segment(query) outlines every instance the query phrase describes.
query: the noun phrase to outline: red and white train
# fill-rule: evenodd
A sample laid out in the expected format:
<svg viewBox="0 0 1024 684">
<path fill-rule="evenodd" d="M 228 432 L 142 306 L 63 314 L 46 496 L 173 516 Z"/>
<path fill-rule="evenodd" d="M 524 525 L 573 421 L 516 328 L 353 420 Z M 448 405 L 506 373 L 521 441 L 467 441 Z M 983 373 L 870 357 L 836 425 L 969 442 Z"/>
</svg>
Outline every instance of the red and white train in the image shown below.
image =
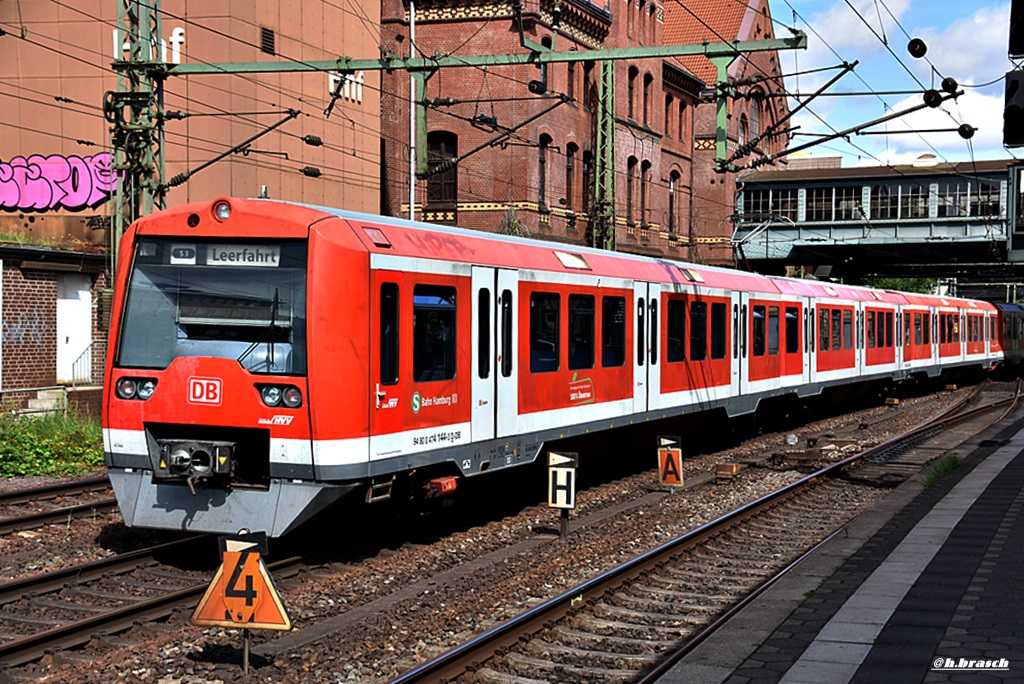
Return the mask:
<svg viewBox="0 0 1024 684">
<path fill-rule="evenodd" d="M 755 411 L 762 400 L 788 394 L 806 398 L 836 385 L 938 374 L 948 369 L 991 368 L 1005 359 L 1003 314 L 1014 317 L 1012 350 L 1024 345 L 1021 310 L 977 301 L 874 290 L 807 280 L 787 279 L 276 201 L 224 198 L 156 213 L 134 223 L 122 242 L 111 325 L 103 429 L 109 474 L 127 525 L 224 533 L 246 528 L 279 537 L 346 495 L 358 493 L 367 499 L 447 493 L 460 479 L 535 461 L 546 441 L 719 407 L 734 415 Z"/>
</svg>

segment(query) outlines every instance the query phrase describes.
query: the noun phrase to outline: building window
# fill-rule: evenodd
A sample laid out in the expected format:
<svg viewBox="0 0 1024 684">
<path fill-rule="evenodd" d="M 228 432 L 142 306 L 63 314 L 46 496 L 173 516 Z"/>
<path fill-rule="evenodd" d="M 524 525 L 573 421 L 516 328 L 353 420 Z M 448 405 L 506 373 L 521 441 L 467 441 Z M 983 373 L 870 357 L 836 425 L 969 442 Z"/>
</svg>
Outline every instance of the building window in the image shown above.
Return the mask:
<svg viewBox="0 0 1024 684">
<path fill-rule="evenodd" d="M 664 133 L 666 137 L 671 136 L 671 126 L 670 128 L 672 106 L 674 102 L 674 98 L 670 95 L 666 95 L 664 113 Z"/>
<path fill-rule="evenodd" d="M 881 185 L 876 185 L 871 187 L 871 219 L 895 219 L 898 215 L 897 211 L 898 207 L 898 191 L 895 186 Z"/>
<path fill-rule="evenodd" d="M 575 100 L 576 62 L 567 62 L 567 69 L 566 94 L 570 100 Z"/>
<path fill-rule="evenodd" d="M 640 184 L 640 225 L 646 227 L 648 224 L 648 216 L 647 212 L 648 208 L 648 190 L 651 171 L 651 162 L 646 160 L 641 163 Z"/>
<path fill-rule="evenodd" d="M 636 96 L 636 83 L 639 73 L 637 67 L 630 67 L 628 71 L 627 109 L 627 116 L 631 119 L 635 119 L 634 111 Z"/>
<path fill-rule="evenodd" d="M 913 184 L 902 184 L 899 186 L 900 194 L 900 206 L 899 217 L 903 219 L 918 218 L 926 218 L 928 215 L 928 186 L 915 183 Z"/>
<path fill-rule="evenodd" d="M 627 225 L 634 225 L 633 207 L 635 178 L 637 171 L 637 166 L 638 160 L 634 157 L 629 157 L 627 164 L 627 177 L 626 200 L 626 217 Z"/>
<path fill-rule="evenodd" d="M 970 211 L 970 216 L 997 216 L 1000 212 L 1000 184 L 996 183 L 981 181 L 977 181 L 972 183 Z"/>
<path fill-rule="evenodd" d="M 428 179 L 427 184 L 428 188 L 427 199 L 428 204 L 453 205 L 457 204 L 457 173 L 456 166 L 450 161 L 458 156 L 457 134 L 442 131 L 428 132 L 428 165 L 432 174 Z"/>
<path fill-rule="evenodd" d="M 544 211 L 548 208 L 547 199 L 547 164 L 548 150 L 552 140 L 550 136 L 543 134 L 539 138 L 538 157 L 538 202 L 540 211 Z"/>
<path fill-rule="evenodd" d="M 772 213 L 796 223 L 798 217 L 798 190 L 794 188 L 785 188 L 772 190 L 771 207 Z"/>
<path fill-rule="evenodd" d="M 643 89 L 643 123 L 645 126 L 649 126 L 650 93 L 653 80 L 653 76 L 649 73 L 644 74 Z"/>
<path fill-rule="evenodd" d="M 750 135 L 751 141 L 755 140 L 761 133 L 760 120 L 760 112 L 763 94 L 759 89 L 752 94 L 753 98 L 751 101 L 750 114 Z"/>
<path fill-rule="evenodd" d="M 575 161 L 578 150 L 578 146 L 570 142 L 566 148 L 566 168 L 565 191 L 565 205 L 567 210 L 575 210 Z"/>
<path fill-rule="evenodd" d="M 680 178 L 680 174 L 676 171 L 672 171 L 669 178 L 668 199 L 668 232 L 671 234 L 677 232 L 676 205 L 676 194 L 678 185 Z"/>
<path fill-rule="evenodd" d="M 968 201 L 968 186 L 966 182 L 956 182 L 942 183 L 938 184 L 938 196 L 937 217 L 962 217 L 967 215 Z"/>
<path fill-rule="evenodd" d="M 583 63 L 583 104 L 586 109 L 593 109 L 596 102 L 596 86 L 594 72 L 595 62 L 588 61 Z"/>
<path fill-rule="evenodd" d="M 809 221 L 829 221 L 833 220 L 833 199 L 834 189 L 830 187 L 826 188 L 809 188 L 807 191 L 807 204 L 806 219 Z"/>
<path fill-rule="evenodd" d="M 687 129 L 685 115 L 687 108 L 686 101 L 680 100 L 678 111 L 678 123 L 677 132 L 680 140 L 684 140 L 686 137 Z"/>
<path fill-rule="evenodd" d="M 861 217 L 859 208 L 861 193 L 861 188 L 845 186 L 835 188 L 836 210 L 836 220 L 855 220 Z"/>
<path fill-rule="evenodd" d="M 749 136 L 749 129 L 748 120 L 746 114 L 742 114 L 740 118 L 738 137 L 738 142 L 741 147 L 748 142 Z"/>
</svg>

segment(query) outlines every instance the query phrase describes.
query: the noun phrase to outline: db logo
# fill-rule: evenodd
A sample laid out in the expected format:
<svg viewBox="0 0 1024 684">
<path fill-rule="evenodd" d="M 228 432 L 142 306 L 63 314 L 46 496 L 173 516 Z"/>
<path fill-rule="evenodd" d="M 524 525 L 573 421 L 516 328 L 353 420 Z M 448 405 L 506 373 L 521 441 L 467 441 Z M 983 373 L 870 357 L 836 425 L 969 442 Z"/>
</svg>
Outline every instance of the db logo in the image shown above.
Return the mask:
<svg viewBox="0 0 1024 684">
<path fill-rule="evenodd" d="M 217 405 L 222 404 L 222 380 L 218 378 L 189 377 L 189 395 L 188 399 L 190 403 Z"/>
</svg>

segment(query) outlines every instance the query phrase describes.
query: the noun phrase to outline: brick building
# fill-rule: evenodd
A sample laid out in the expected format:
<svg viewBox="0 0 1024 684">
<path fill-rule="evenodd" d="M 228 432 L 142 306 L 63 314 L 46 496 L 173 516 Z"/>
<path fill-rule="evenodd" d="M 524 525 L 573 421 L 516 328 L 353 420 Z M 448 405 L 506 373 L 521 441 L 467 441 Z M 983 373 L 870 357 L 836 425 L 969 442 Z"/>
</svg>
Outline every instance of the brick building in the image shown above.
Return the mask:
<svg viewBox="0 0 1024 684">
<path fill-rule="evenodd" d="M 712 103 L 696 108 L 694 121 L 693 192 L 690 240 L 693 250 L 690 256 L 694 261 L 726 265 L 735 263 L 731 239 L 734 224 L 738 173 L 716 173 L 715 165 L 716 110 Z M 733 62 L 728 69 L 728 81 L 739 96 L 729 101 L 727 135 L 729 156 L 756 139 L 789 112 L 786 97 L 773 96 L 784 91 L 777 51 L 747 53 Z M 666 3 L 665 43 L 735 40 L 762 40 L 775 38 L 768 0 L 753 0 L 749 3 L 729 2 L 721 0 L 689 0 L 685 3 Z M 717 69 L 706 57 L 680 57 L 677 62 L 707 84 L 716 83 Z M 788 143 L 788 135 L 774 135 L 758 141 L 754 147 L 767 155 L 784 150 Z M 740 167 L 752 158 L 749 153 L 738 156 L 734 163 Z"/>
<path fill-rule="evenodd" d="M 573 243 L 586 243 L 593 216 L 598 64 L 586 62 L 532 66 L 443 69 L 428 80 L 428 97 L 445 102 L 428 110 L 428 151 L 434 162 L 478 150 L 451 168 L 416 184 L 415 217 L 483 230 L 514 233 Z M 682 65 L 660 59 L 615 61 L 616 242 L 620 251 L 687 256 L 682 243 L 689 223 L 694 101 L 704 85 Z M 664 13 L 660 0 L 637 2 L 615 0 L 608 7 L 583 0 L 562 1 L 558 31 L 554 31 L 554 0 L 532 0 L 521 7 L 525 38 L 560 51 L 661 45 Z M 449 55 L 522 53 L 521 45 L 516 18 L 510 3 L 461 0 L 428 0 L 416 3 L 416 47 L 421 53 Z M 409 217 L 409 76 L 395 71 L 383 79 L 382 117 L 387 171 L 382 202 L 387 213 Z M 410 6 L 403 0 L 384 0 L 381 11 L 384 48 L 409 55 Z M 530 92 L 530 81 L 545 83 L 543 96 Z M 509 129 L 512 133 L 495 147 L 487 144 Z M 529 120 L 551 106 L 553 110 L 534 120 Z M 561 94 L 569 101 L 555 107 Z"/>
</svg>

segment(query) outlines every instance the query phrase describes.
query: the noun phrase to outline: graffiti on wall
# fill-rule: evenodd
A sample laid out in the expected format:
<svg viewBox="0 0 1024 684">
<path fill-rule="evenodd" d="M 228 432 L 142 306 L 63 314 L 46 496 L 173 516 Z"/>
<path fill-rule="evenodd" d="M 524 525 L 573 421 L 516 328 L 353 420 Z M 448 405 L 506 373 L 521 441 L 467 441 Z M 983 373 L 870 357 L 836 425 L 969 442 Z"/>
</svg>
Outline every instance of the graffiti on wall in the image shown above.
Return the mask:
<svg viewBox="0 0 1024 684">
<path fill-rule="evenodd" d="M 8 211 L 45 211 L 59 209 L 78 211 L 93 208 L 108 200 L 116 188 L 117 176 L 113 168 L 113 159 L 110 153 L 102 152 L 89 157 L 54 155 L 49 156 L 33 155 L 27 158 L 19 156 L 6 162 L 0 161 L 0 209 Z"/>
<path fill-rule="evenodd" d="M 51 330 L 53 326 L 48 324 L 43 313 L 37 310 L 29 312 L 20 312 L 16 321 L 4 321 L 2 325 L 2 338 L 4 342 L 13 343 L 21 343 L 30 342 L 41 347 L 45 334 Z"/>
</svg>

